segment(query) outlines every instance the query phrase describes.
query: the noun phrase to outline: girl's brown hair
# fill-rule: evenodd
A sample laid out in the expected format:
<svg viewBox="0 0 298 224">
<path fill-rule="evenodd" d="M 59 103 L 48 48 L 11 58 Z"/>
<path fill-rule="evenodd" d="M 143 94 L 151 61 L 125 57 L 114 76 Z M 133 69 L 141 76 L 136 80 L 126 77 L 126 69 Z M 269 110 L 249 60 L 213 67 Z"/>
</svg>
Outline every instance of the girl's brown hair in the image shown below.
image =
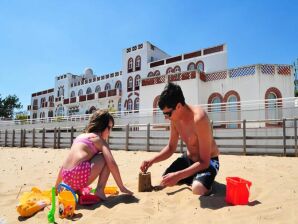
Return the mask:
<svg viewBox="0 0 298 224">
<path fill-rule="evenodd" d="M 86 133 L 93 133 L 102 132 L 108 127 L 109 123 L 109 121 L 112 121 L 114 127 L 114 118 L 108 111 L 98 110 L 93 113 L 85 130 Z"/>
</svg>

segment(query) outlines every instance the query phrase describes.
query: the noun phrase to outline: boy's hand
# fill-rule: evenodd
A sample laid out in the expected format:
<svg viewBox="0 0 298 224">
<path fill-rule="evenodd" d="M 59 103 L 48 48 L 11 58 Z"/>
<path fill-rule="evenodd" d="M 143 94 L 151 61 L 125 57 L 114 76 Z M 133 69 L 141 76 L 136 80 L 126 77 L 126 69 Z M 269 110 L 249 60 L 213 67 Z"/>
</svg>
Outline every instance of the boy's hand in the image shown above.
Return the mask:
<svg viewBox="0 0 298 224">
<path fill-rule="evenodd" d="M 143 161 L 140 167 L 140 169 L 143 173 L 147 172 L 148 169 L 151 165 L 152 167 L 152 162 L 150 160 L 146 160 L 144 161 Z"/>
</svg>

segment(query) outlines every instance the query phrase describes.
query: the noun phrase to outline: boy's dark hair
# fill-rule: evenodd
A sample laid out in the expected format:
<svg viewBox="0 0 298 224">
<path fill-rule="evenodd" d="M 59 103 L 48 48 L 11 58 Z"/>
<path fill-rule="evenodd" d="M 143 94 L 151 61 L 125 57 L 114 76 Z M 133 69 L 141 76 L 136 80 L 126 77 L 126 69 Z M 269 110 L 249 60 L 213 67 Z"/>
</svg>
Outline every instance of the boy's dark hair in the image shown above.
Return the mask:
<svg viewBox="0 0 298 224">
<path fill-rule="evenodd" d="M 185 103 L 185 99 L 182 91 L 180 86 L 173 83 L 168 83 L 165 87 L 160 96 L 158 104 L 160 109 L 163 110 L 165 107 L 175 109 L 176 105 L 179 103 L 181 103 L 184 107 Z"/>
<path fill-rule="evenodd" d="M 109 121 L 112 121 L 114 127 L 114 119 L 112 115 L 107 111 L 98 110 L 93 113 L 85 130 L 86 133 L 93 133 L 102 132 L 108 127 L 109 123 Z"/>
</svg>

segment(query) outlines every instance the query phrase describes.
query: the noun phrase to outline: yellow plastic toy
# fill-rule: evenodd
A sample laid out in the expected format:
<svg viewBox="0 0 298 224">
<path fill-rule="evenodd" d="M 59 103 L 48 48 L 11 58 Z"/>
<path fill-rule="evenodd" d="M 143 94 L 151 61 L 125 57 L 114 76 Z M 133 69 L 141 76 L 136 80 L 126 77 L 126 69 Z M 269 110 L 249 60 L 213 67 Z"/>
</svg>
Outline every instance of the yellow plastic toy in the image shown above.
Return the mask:
<svg viewBox="0 0 298 224">
<path fill-rule="evenodd" d="M 42 191 L 36 187 L 33 187 L 30 192 L 24 192 L 21 196 L 19 200 L 19 203 L 16 208 L 17 212 L 23 217 L 29 217 L 33 215 L 37 212 L 41 210 L 46 206 L 51 204 L 51 190 Z"/>
</svg>

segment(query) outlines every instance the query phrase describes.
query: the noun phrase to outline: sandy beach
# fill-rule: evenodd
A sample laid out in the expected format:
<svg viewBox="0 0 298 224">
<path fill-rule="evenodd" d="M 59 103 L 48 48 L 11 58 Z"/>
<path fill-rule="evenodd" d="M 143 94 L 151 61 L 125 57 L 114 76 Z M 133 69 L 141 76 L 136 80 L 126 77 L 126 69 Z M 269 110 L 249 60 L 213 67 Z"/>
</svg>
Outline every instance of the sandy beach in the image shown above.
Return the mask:
<svg viewBox="0 0 298 224">
<path fill-rule="evenodd" d="M 297 210 L 298 198 L 298 158 L 288 157 L 258 156 L 242 156 L 220 155 L 220 169 L 214 185 L 213 194 L 207 197 L 200 197 L 193 195 L 189 188 L 185 185 L 176 186 L 157 191 L 142 193 L 138 192 L 138 182 L 139 166 L 144 159 L 152 156 L 154 152 L 113 151 L 114 156 L 120 168 L 123 180 L 127 187 L 134 192 L 134 196 L 122 195 L 109 197 L 108 201 L 92 206 L 79 206 L 76 211 L 75 223 L 181 223 L 298 223 L 298 214 Z M 35 186 L 43 190 L 49 189 L 54 185 L 59 168 L 68 152 L 68 149 L 15 148 L 2 148 L 0 150 L 0 170 L 1 174 L 0 185 L 0 224 L 15 223 L 47 223 L 47 216 L 50 206 L 27 219 L 20 218 L 16 210 L 16 205 L 22 192 L 29 191 Z M 249 204 L 242 206 L 231 206 L 225 202 L 226 186 L 226 178 L 231 176 L 241 177 L 252 182 L 250 193 Z M 150 170 L 153 185 L 158 185 L 163 170 L 180 154 L 174 154 L 169 160 L 153 165 Z M 73 223 L 73 220 L 60 219 L 56 213 L 56 223 Z M 115 186 L 114 179 L 110 176 L 108 185 Z"/>
</svg>

